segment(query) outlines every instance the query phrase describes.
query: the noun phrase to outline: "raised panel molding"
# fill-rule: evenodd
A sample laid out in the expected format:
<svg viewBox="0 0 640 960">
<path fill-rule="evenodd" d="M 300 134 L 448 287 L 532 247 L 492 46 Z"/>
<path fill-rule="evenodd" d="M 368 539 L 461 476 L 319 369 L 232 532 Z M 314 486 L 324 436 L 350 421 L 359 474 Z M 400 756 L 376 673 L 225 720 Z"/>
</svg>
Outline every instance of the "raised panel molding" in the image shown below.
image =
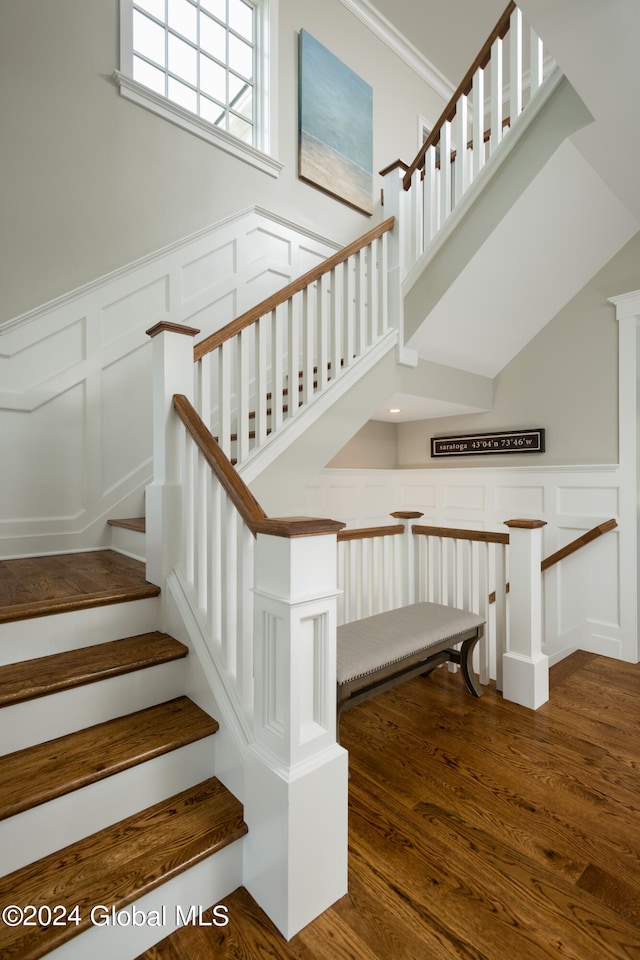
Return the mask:
<svg viewBox="0 0 640 960">
<path fill-rule="evenodd" d="M 339 245 L 256 206 L 151 254 L 0 326 L 0 421 L 5 455 L 0 470 L 3 492 L 0 522 L 0 557 L 96 548 L 109 543 L 105 520 L 113 516 L 131 516 L 143 509 L 143 489 L 151 478 L 151 393 L 150 342 L 145 331 L 159 320 L 196 326 L 204 339 L 271 292 L 337 250 Z"/>
<path fill-rule="evenodd" d="M 360 526 L 365 502 L 370 523 L 389 524 L 389 513 L 398 510 L 422 511 L 425 524 L 507 532 L 503 522 L 516 516 L 546 520 L 543 537 L 543 556 L 548 556 L 599 523 L 612 517 L 618 519 L 619 527 L 544 573 L 544 650 L 553 664 L 578 649 L 633 661 L 637 659 L 637 639 L 635 635 L 635 599 L 624 590 L 625 570 L 634 569 L 633 545 L 628 534 L 629 519 L 619 514 L 623 476 L 620 466 L 577 466 L 570 467 L 412 470 L 410 482 L 406 470 L 361 470 L 327 469 L 314 484 L 314 500 L 322 503 L 323 515 L 345 522 L 349 528 Z"/>
</svg>

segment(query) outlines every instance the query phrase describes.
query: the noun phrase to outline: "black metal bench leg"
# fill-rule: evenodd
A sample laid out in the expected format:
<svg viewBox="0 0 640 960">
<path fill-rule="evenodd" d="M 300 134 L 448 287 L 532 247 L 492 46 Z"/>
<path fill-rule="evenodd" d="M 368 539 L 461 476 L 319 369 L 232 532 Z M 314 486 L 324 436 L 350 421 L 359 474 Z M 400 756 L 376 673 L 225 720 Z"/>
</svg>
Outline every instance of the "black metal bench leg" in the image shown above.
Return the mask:
<svg viewBox="0 0 640 960">
<path fill-rule="evenodd" d="M 464 641 L 460 651 L 459 662 L 463 678 L 468 691 L 474 696 L 480 698 L 483 693 L 474 673 L 472 663 L 474 650 L 481 636 L 477 636 Z"/>
</svg>

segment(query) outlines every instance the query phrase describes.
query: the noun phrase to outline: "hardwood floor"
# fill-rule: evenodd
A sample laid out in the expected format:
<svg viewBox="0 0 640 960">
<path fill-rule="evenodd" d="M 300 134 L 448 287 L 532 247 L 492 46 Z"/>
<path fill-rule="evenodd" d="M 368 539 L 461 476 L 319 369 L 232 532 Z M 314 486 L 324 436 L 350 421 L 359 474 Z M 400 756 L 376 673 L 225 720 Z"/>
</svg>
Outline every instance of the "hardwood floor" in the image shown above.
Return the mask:
<svg viewBox="0 0 640 960">
<path fill-rule="evenodd" d="M 479 702 L 464 694 L 460 678 L 443 670 L 408 683 L 344 714 L 340 738 L 350 753 L 350 893 L 287 944 L 242 888 L 224 900 L 230 919 L 227 927 L 185 927 L 146 954 L 144 960 L 240 960 L 264 956 L 279 960 L 536 960 L 547 958 L 638 960 L 640 951 L 640 668 L 579 652 L 551 671 L 551 701 L 534 713 L 507 702 L 490 689 Z"/>
</svg>

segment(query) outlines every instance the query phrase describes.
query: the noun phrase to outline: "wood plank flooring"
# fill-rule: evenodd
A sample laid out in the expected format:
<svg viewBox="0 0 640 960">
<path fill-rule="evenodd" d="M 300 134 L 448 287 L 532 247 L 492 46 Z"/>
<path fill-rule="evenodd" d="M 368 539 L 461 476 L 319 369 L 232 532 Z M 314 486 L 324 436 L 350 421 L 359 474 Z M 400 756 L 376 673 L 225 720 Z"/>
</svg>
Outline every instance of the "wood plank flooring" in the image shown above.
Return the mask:
<svg viewBox="0 0 640 960">
<path fill-rule="evenodd" d="M 227 927 L 186 927 L 144 955 L 144 960 L 241 960 L 269 955 L 274 960 L 510 960 L 640 960 L 640 667 L 579 652 L 551 671 L 551 701 L 535 713 L 505 701 L 490 688 L 479 702 L 464 694 L 460 678 L 443 670 L 410 682 L 344 714 L 341 726 L 341 740 L 350 753 L 350 893 L 286 944 L 243 888 L 225 899 L 230 921 Z"/>
<path fill-rule="evenodd" d="M 0 623 L 107 604 L 158 596 L 159 588 L 145 581 L 145 564 L 110 550 L 103 550 L 84 553 L 6 560 L 0 562 Z"/>
</svg>

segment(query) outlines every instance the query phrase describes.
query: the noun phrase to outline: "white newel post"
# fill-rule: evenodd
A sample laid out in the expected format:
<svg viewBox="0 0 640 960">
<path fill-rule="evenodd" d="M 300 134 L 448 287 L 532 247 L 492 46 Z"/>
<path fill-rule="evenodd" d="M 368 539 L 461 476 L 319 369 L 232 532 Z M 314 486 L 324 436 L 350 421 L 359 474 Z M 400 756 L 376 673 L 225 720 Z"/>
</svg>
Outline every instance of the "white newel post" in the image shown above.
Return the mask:
<svg viewBox="0 0 640 960">
<path fill-rule="evenodd" d="M 405 347 L 404 340 L 404 298 L 402 292 L 402 283 L 408 268 L 408 252 L 411 248 L 410 232 L 411 220 L 409 209 L 409 196 L 403 187 L 404 166 L 399 162 L 382 172 L 383 182 L 385 216 L 395 218 L 395 224 L 389 236 L 388 249 L 388 310 L 390 326 L 398 330 L 397 359 L 398 363 L 408 366 L 416 366 L 418 359 L 416 351 Z"/>
<path fill-rule="evenodd" d="M 194 328 L 162 321 L 147 331 L 153 342 L 153 480 L 145 491 L 146 533 L 146 576 L 149 581 L 163 587 L 167 576 L 180 560 L 181 501 L 180 478 L 179 423 L 173 409 L 173 394 L 183 394 L 193 402 L 194 366 L 193 338 L 200 332 Z"/>
<path fill-rule="evenodd" d="M 542 529 L 546 524 L 545 520 L 515 520 L 505 521 L 510 530 L 509 551 L 509 638 L 508 649 L 503 658 L 503 698 L 535 710 L 548 700 L 549 694 L 548 671 L 548 657 L 542 653 L 542 581 L 541 572 L 542 550 Z"/>
<path fill-rule="evenodd" d="M 250 830 L 245 842 L 245 885 L 288 939 L 347 892 L 347 845 L 348 767 L 346 751 L 336 743 L 336 678 L 337 532 L 344 524 L 328 520 L 293 518 L 258 523 L 254 562 L 254 742 L 246 770 L 245 816 Z"/>
<path fill-rule="evenodd" d="M 402 567 L 402 598 L 405 605 L 416 603 L 418 599 L 416 588 L 416 555 L 415 542 L 411 522 L 421 519 L 424 513 L 415 511 L 395 511 L 389 515 L 404 525 Z"/>
</svg>

